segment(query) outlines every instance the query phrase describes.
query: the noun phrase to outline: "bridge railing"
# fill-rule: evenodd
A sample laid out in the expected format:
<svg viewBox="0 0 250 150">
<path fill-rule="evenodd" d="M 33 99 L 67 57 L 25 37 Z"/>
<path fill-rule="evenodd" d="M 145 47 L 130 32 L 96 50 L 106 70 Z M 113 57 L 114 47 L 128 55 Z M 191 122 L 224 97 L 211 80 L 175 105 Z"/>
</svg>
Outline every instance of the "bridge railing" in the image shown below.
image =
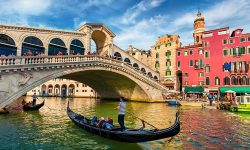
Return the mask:
<svg viewBox="0 0 250 150">
<path fill-rule="evenodd" d="M 143 76 L 149 79 L 159 83 L 159 80 L 154 79 L 146 74 L 135 68 L 125 62 L 115 59 L 107 57 L 105 57 L 94 55 L 68 55 L 66 56 L 24 56 L 4 57 L 0 57 L 0 68 L 1 70 L 1 66 L 15 66 L 24 65 L 43 64 L 54 64 L 61 63 L 78 62 L 82 62 L 99 61 L 109 63 L 113 63 L 121 66 L 129 68 L 127 69 L 132 69 Z"/>
</svg>

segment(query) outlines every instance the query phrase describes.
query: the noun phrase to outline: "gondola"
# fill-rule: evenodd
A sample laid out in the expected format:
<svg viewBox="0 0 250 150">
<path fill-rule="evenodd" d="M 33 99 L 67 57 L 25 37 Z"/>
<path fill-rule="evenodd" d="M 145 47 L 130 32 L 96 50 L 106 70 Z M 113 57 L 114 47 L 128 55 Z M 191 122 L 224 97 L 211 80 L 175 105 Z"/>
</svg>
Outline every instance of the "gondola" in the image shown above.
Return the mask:
<svg viewBox="0 0 250 150">
<path fill-rule="evenodd" d="M 23 110 L 27 111 L 32 110 L 38 110 L 43 106 L 44 106 L 45 101 L 42 102 L 42 103 L 34 105 L 35 106 L 28 104 L 24 104 L 23 106 Z"/>
<path fill-rule="evenodd" d="M 171 126 L 167 128 L 163 129 L 154 129 L 150 130 L 142 129 L 134 129 L 128 128 L 122 132 L 120 127 L 116 126 L 110 130 L 111 129 L 105 129 L 99 128 L 93 125 L 91 125 L 91 120 L 81 115 L 74 112 L 70 109 L 69 105 L 68 103 L 67 109 L 67 113 L 70 119 L 78 126 L 82 128 L 91 133 L 93 133 L 106 138 L 124 142 L 136 143 L 137 142 L 143 142 L 157 140 L 170 137 L 177 135 L 180 131 L 180 129 L 179 112 L 176 113 L 176 118 L 175 123 Z"/>
</svg>

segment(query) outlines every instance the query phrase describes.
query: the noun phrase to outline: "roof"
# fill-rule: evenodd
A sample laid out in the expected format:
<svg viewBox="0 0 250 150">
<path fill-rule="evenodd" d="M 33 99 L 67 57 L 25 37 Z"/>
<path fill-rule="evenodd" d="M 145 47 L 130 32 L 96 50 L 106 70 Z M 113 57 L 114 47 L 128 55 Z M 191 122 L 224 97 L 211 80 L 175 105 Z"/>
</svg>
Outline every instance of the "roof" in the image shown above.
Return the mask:
<svg viewBox="0 0 250 150">
<path fill-rule="evenodd" d="M 237 29 L 236 29 L 232 32 L 231 37 L 235 36 L 235 32 L 239 30 L 240 30 L 242 33 L 243 29 L 239 28 Z"/>
<path fill-rule="evenodd" d="M 83 27 L 85 26 L 96 27 L 103 27 L 103 29 L 107 32 L 113 37 L 117 36 L 106 26 L 102 23 L 85 23 L 85 24 L 81 26 L 78 30 L 79 30 Z"/>
<path fill-rule="evenodd" d="M 195 45 L 189 45 L 178 48 L 176 49 L 179 50 L 184 49 L 193 48 L 202 47 L 202 44 L 197 44 Z"/>
<path fill-rule="evenodd" d="M 229 30 L 229 27 L 224 27 L 220 28 L 209 30 L 203 32 L 203 34 L 209 33 L 215 31 L 225 30 Z"/>
</svg>

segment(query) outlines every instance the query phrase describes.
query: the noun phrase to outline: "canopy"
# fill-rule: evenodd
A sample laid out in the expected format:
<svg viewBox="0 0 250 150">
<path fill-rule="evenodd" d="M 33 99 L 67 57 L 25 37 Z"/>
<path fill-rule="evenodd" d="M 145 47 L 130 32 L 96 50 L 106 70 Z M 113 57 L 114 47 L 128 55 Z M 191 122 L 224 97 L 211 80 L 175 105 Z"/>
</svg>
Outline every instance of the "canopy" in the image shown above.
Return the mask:
<svg viewBox="0 0 250 150">
<path fill-rule="evenodd" d="M 246 87 L 219 87 L 219 88 L 220 93 L 227 93 L 229 91 L 233 91 L 237 93 L 250 93 L 250 86 Z"/>
<path fill-rule="evenodd" d="M 204 93 L 204 87 L 202 86 L 185 86 L 184 93 Z"/>
</svg>

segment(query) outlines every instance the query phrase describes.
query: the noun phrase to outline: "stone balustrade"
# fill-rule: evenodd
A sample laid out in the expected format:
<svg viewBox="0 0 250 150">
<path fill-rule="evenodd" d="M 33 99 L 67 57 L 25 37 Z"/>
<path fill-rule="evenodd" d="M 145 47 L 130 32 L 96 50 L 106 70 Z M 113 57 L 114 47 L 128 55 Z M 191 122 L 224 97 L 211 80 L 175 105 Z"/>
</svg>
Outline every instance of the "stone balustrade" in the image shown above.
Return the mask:
<svg viewBox="0 0 250 150">
<path fill-rule="evenodd" d="M 159 81 L 152 78 L 147 75 L 139 70 L 138 70 L 125 62 L 119 60 L 106 57 L 99 56 L 95 55 L 68 55 L 66 56 L 24 56 L 4 57 L 0 57 L 0 67 L 0 71 L 4 71 L 9 66 L 26 66 L 38 64 L 45 64 L 43 65 L 50 64 L 70 63 L 73 62 L 92 62 L 90 61 L 109 63 L 115 64 L 119 66 L 125 67 L 126 69 L 131 70 L 131 69 L 137 73 L 145 77 L 149 80 L 156 82 L 159 84 Z M 1 66 L 5 66 L 6 67 L 2 67 L 1 69 Z"/>
</svg>

